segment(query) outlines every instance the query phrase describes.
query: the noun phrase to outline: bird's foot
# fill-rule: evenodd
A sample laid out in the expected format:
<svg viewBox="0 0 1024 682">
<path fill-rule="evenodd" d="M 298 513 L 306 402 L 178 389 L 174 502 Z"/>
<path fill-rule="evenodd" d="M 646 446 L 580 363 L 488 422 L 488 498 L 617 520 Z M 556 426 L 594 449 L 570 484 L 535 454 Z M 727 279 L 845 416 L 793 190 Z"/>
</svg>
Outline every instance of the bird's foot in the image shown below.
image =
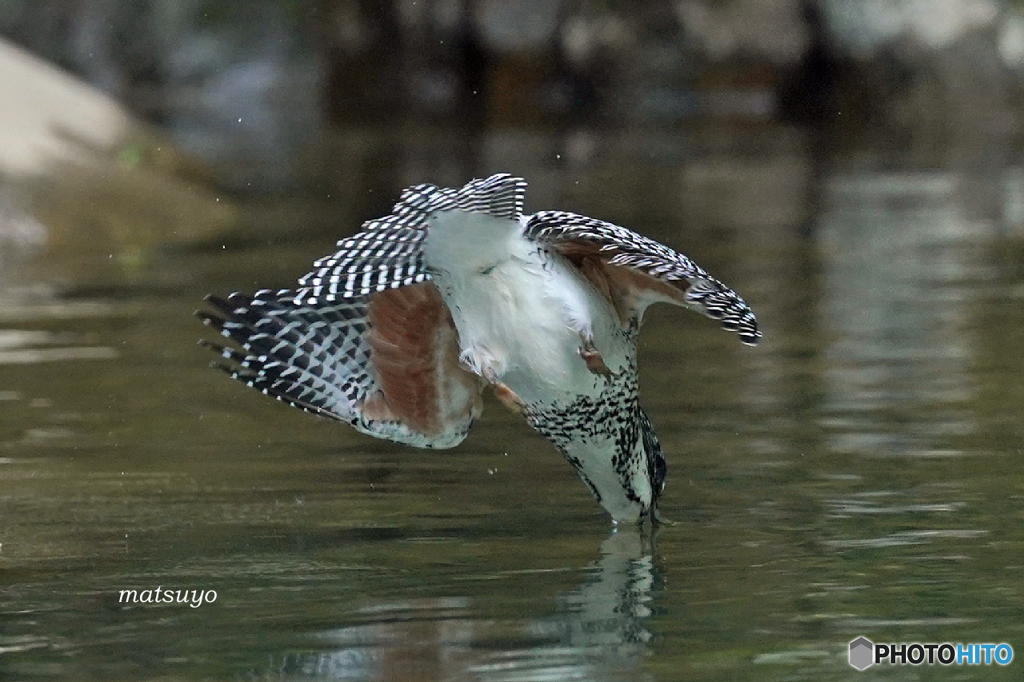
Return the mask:
<svg viewBox="0 0 1024 682">
<path fill-rule="evenodd" d="M 605 376 L 611 374 L 611 371 L 605 362 L 601 354 L 594 345 L 592 337 L 584 336 L 581 339 L 581 345 L 578 350 L 578 354 L 584 361 L 589 371 L 595 374 Z"/>
<path fill-rule="evenodd" d="M 483 372 L 483 377 L 491 386 L 495 396 L 505 407 L 518 414 L 522 415 L 526 415 L 526 406 L 524 401 L 509 387 L 503 382 L 493 370 L 488 369 Z"/>
<path fill-rule="evenodd" d="M 526 415 L 526 406 L 524 401 L 504 383 L 497 382 L 492 384 L 495 397 L 507 408 L 516 413 L 522 415 Z"/>
</svg>

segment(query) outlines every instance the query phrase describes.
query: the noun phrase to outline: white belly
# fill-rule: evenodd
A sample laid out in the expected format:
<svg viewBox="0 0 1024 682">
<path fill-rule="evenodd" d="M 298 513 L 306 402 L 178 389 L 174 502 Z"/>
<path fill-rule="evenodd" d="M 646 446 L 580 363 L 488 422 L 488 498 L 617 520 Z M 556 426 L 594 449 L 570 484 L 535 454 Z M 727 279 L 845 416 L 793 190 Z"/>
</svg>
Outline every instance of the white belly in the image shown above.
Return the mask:
<svg viewBox="0 0 1024 682">
<path fill-rule="evenodd" d="M 427 264 L 436 274 L 432 276 L 450 309 L 458 334 L 463 363 L 482 376 L 499 379 L 528 403 L 560 401 L 582 394 L 599 394 L 604 380 L 590 372 L 578 353 L 582 333 L 593 334 L 595 345 L 613 373 L 627 363 L 627 350 L 623 344 L 611 306 L 564 259 L 538 251 L 537 246 L 522 237 L 520 223 L 476 214 L 452 212 L 438 214 L 431 222 L 425 253 Z"/>
</svg>

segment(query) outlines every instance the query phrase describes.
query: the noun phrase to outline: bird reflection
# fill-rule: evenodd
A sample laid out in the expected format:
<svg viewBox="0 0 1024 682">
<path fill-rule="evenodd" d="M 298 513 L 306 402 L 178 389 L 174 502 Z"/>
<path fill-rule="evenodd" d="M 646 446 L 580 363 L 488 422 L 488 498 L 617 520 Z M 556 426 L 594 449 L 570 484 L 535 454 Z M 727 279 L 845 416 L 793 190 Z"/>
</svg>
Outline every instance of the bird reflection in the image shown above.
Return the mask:
<svg viewBox="0 0 1024 682">
<path fill-rule="evenodd" d="M 383 601 L 360 609 L 353 619 L 364 622 L 318 633 L 316 639 L 330 642 L 333 648 L 316 652 L 293 652 L 273 657 L 271 665 L 255 676 L 262 679 L 305 679 L 388 680 L 469 679 L 489 680 L 616 679 L 626 675 L 635 680 L 651 633 L 646 625 L 657 590 L 652 533 L 633 527 L 616 529 L 600 544 L 600 557 L 583 568 L 585 579 L 578 587 L 555 598 L 555 612 L 529 614 L 521 618 L 495 617 L 469 597 L 455 596 Z M 546 576 L 558 581 L 565 571 L 546 569 L 537 573 L 539 582 Z"/>
<path fill-rule="evenodd" d="M 651 612 L 649 604 L 654 583 L 652 535 L 641 532 L 636 528 L 617 528 L 601 545 L 601 558 L 586 570 L 591 579 L 559 600 L 564 617 L 560 627 L 563 642 L 575 648 L 600 650 L 606 654 L 627 658 L 639 654 L 651 636 L 644 623 Z"/>
</svg>

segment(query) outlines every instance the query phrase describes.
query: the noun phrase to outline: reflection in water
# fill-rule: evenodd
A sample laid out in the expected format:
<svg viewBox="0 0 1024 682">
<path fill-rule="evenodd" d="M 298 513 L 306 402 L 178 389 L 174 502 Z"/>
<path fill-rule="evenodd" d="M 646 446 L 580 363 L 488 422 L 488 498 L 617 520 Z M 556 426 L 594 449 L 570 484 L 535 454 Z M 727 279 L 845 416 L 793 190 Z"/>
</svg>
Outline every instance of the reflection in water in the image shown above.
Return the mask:
<svg viewBox="0 0 1024 682">
<path fill-rule="evenodd" d="M 565 620 L 559 623 L 557 629 L 562 640 L 573 647 L 621 664 L 631 664 L 638 661 L 651 635 L 643 623 L 651 614 L 652 590 L 654 586 L 652 538 L 634 527 L 617 528 L 601 545 L 602 558 L 587 570 L 588 581 L 560 600 L 562 609 L 566 614 Z"/>
<path fill-rule="evenodd" d="M 469 597 L 437 597 L 376 603 L 359 609 L 351 618 L 364 623 L 318 633 L 316 639 L 337 647 L 327 652 L 285 654 L 269 671 L 261 671 L 258 678 L 299 678 L 388 681 L 403 679 L 475 679 L 496 682 L 515 680 L 637 679 L 637 670 L 651 636 L 644 623 L 651 613 L 654 585 L 652 537 L 634 526 L 615 529 L 601 545 L 601 558 L 583 571 L 586 579 L 581 586 L 558 599 L 558 612 L 549 618 L 506 616 L 499 620 L 480 619 L 479 607 Z"/>
<path fill-rule="evenodd" d="M 78 340 L 72 335 L 62 335 L 49 332 L 5 329 L 0 328 L 0 365 L 13 364 L 31 364 L 82 359 L 112 359 L 118 357 L 114 348 L 87 346 L 67 346 L 68 342 Z"/>
<path fill-rule="evenodd" d="M 828 333 L 825 380 L 827 395 L 823 408 L 833 450 L 873 455 L 914 455 L 955 454 L 935 452 L 935 439 L 973 432 L 976 427 L 964 406 L 975 391 L 968 375 L 971 350 L 967 333 L 970 311 L 976 302 L 969 282 L 977 275 L 974 255 L 980 224 L 965 217 L 956 198 L 957 177 L 946 173 L 888 174 L 835 177 L 827 184 L 827 205 L 817 224 L 824 270 L 823 324 Z"/>
</svg>

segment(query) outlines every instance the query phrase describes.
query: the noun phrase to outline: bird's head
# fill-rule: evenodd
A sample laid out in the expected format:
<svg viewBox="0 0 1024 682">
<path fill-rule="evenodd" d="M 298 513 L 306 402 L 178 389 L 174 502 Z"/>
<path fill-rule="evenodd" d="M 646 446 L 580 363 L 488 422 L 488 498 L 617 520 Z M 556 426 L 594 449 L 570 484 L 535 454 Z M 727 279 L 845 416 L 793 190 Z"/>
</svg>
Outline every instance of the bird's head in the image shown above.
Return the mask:
<svg viewBox="0 0 1024 682">
<path fill-rule="evenodd" d="M 646 413 L 641 408 L 640 412 L 639 425 L 642 445 L 646 458 L 648 479 L 650 483 L 651 499 L 648 513 L 652 515 L 656 514 L 658 501 L 664 489 L 667 472 L 667 464 L 661 448 L 660 442 Z"/>
</svg>

